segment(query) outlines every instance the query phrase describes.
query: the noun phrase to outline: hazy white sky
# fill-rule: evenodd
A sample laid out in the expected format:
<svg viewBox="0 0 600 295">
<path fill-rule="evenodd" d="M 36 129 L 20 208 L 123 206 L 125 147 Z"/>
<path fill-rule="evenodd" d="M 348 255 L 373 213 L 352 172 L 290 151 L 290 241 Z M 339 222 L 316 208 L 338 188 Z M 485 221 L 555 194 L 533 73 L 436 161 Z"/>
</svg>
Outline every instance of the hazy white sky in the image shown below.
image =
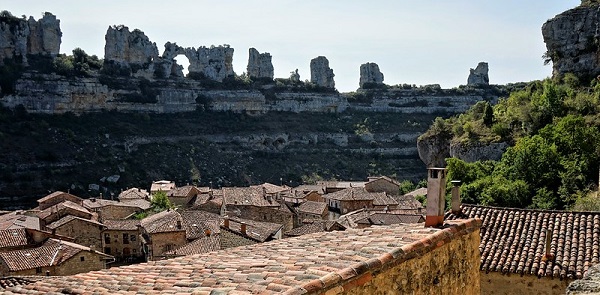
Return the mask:
<svg viewBox="0 0 600 295">
<path fill-rule="evenodd" d="M 336 88 L 341 91 L 352 91 L 358 88 L 360 64 L 368 62 L 376 62 L 384 74 L 386 84 L 441 84 L 445 89 L 465 84 L 470 68 L 474 68 L 481 60 L 489 63 L 490 83 L 497 84 L 542 79 L 551 75 L 551 65 L 544 66 L 541 56 L 546 51 L 541 34 L 541 26 L 548 19 L 579 4 L 579 0 L 366 0 L 224 0 L 220 1 L 190 0 L 154 0 L 134 1 L 112 0 L 2 0 L 1 10 L 8 10 L 15 16 L 28 15 L 39 19 L 45 11 L 55 14 L 60 20 L 63 34 L 61 52 L 70 54 L 73 48 L 80 47 L 89 53 L 104 57 L 104 37 L 108 26 L 121 24 L 142 30 L 158 47 L 161 54 L 167 40 L 185 47 L 193 47 L 228 44 L 235 49 L 233 64 L 238 75 L 246 70 L 249 47 L 254 47 L 261 52 L 271 52 L 276 77 L 289 77 L 290 70 L 298 69 L 302 80 L 310 79 L 309 63 L 312 58 L 322 55 L 327 57 L 335 74 Z"/>
</svg>

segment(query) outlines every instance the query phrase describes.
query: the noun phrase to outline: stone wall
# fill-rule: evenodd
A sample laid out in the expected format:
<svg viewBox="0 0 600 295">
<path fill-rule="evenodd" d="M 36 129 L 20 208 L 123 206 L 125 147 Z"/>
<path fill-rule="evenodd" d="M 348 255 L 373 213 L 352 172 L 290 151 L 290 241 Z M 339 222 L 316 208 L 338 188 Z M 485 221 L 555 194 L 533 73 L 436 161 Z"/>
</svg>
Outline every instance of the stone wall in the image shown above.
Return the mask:
<svg viewBox="0 0 600 295">
<path fill-rule="evenodd" d="M 226 209 L 229 215 L 233 214 L 238 217 L 244 219 L 257 220 L 255 221 L 275 223 L 283 225 L 283 231 L 287 231 L 292 229 L 294 225 L 294 217 L 292 213 L 283 211 L 277 208 L 267 207 L 250 206 L 244 205 L 227 205 Z M 233 213 L 238 213 L 240 214 L 235 214 Z"/>
<path fill-rule="evenodd" d="M 100 252 L 102 248 L 101 233 L 102 229 L 101 226 L 95 223 L 83 221 L 78 219 L 75 219 L 57 228 L 53 232 L 56 234 L 68 237 L 74 238 L 73 242 L 91 248 L 93 247 Z"/>
<path fill-rule="evenodd" d="M 86 251 L 82 251 L 57 266 L 45 267 L 41 267 L 41 271 L 35 269 L 37 268 L 13 272 L 7 272 L 5 265 L 0 265 L 2 269 L 0 272 L 4 275 L 11 276 L 45 276 L 48 271 L 51 276 L 66 276 L 86 272 L 104 269 L 106 268 L 105 260 L 101 259 L 100 255 L 99 255 L 94 252 Z M 81 259 L 83 256 L 83 262 Z"/>
<path fill-rule="evenodd" d="M 102 240 L 102 248 L 98 248 L 105 253 L 114 256 L 118 260 L 128 257 L 143 257 L 142 244 L 139 235 L 140 233 L 136 230 L 106 230 L 102 232 L 102 238 L 107 233 L 110 237 L 110 244 L 106 244 L 104 238 Z M 128 244 L 124 243 L 123 235 L 128 235 Z M 124 254 L 124 248 L 129 248 L 129 255 Z M 110 248 L 110 253 L 107 253 L 106 248 Z"/>
<path fill-rule="evenodd" d="M 150 255 L 148 260 L 154 260 L 154 257 L 158 257 L 163 255 L 164 253 L 178 248 L 182 246 L 187 243 L 186 234 L 184 230 L 180 231 L 174 231 L 170 232 L 158 233 L 151 234 L 151 242 L 149 252 Z"/>
<path fill-rule="evenodd" d="M 488 272 L 490 273 L 481 272 L 481 294 L 486 295 L 492 295 L 527 294 L 535 295 L 550 294 L 565 294 L 567 287 L 572 280 L 561 280 L 557 278 L 554 279 L 546 277 L 539 278 L 533 275 L 523 275 L 523 276 L 515 274 L 506 275 L 498 272 Z"/>
<path fill-rule="evenodd" d="M 350 295 L 357 294 L 451 294 L 470 295 L 481 294 L 479 265 L 480 261 L 479 244 L 479 229 L 477 231 L 458 237 L 438 248 L 387 268 L 376 271 L 368 271 L 352 281 L 343 281 L 343 285 L 334 286 L 317 294 L 345 294 Z"/>
<path fill-rule="evenodd" d="M 104 220 L 113 219 L 124 219 L 129 216 L 135 213 L 142 211 L 141 209 L 136 207 L 130 206 L 108 205 L 102 207 L 98 212 L 98 217 L 100 221 Z"/>
</svg>

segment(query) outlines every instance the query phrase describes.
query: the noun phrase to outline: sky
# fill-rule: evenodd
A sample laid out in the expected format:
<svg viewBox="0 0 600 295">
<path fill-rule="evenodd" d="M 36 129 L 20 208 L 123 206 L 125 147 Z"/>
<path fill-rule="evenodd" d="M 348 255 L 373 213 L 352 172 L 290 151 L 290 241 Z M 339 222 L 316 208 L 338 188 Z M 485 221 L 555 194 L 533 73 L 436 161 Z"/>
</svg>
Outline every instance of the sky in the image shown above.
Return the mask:
<svg viewBox="0 0 600 295">
<path fill-rule="evenodd" d="M 272 55 L 276 78 L 287 78 L 293 70 L 298 69 L 302 80 L 310 79 L 310 60 L 318 56 L 326 56 L 335 75 L 336 88 L 343 93 L 358 89 L 360 65 L 367 62 L 376 62 L 384 75 L 384 83 L 391 85 L 408 83 L 417 85 L 440 84 L 444 89 L 466 84 L 470 68 L 475 68 L 481 60 L 489 63 L 490 84 L 501 84 L 542 79 L 551 75 L 551 65 L 544 66 L 542 56 L 546 50 L 541 33 L 542 23 L 556 15 L 579 4 L 579 0 L 400 0 L 210 0 L 146 0 L 142 1 L 104 0 L 2 0 L 0 10 L 7 10 L 16 16 L 27 15 L 39 20 L 46 11 L 55 14 L 61 23 L 62 36 L 61 53 L 71 54 L 73 49 L 79 47 L 91 55 L 104 56 L 104 37 L 108 26 L 122 24 L 142 31 L 156 44 L 161 54 L 167 41 L 174 42 L 183 47 L 195 47 L 228 44 L 234 48 L 233 66 L 237 75 L 246 71 L 249 48 L 254 47 L 260 52 L 268 52 Z"/>
</svg>

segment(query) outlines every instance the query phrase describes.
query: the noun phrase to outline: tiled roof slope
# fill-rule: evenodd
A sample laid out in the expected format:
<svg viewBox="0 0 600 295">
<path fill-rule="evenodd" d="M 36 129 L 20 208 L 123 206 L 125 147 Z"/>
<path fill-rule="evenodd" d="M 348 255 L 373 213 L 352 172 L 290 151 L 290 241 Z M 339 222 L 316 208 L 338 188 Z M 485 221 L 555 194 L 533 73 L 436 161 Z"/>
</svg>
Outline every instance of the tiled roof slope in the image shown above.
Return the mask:
<svg viewBox="0 0 600 295">
<path fill-rule="evenodd" d="M 0 249 L 5 248 L 23 246 L 30 244 L 31 240 L 27 234 L 26 230 L 23 227 L 18 229 L 0 230 Z"/>
<path fill-rule="evenodd" d="M 122 201 L 128 199 L 145 199 L 149 198 L 149 193 L 145 190 L 138 188 L 131 188 L 120 193 L 118 197 L 118 199 Z"/>
<path fill-rule="evenodd" d="M 180 215 L 177 211 L 173 210 L 166 210 L 147 217 L 141 220 L 141 224 L 147 232 L 152 234 L 155 233 L 167 232 L 176 231 L 180 231 L 184 230 L 181 222 L 182 220 Z M 182 227 L 178 227 L 179 224 Z"/>
<path fill-rule="evenodd" d="M 574 278 L 581 278 L 584 272 L 591 266 L 600 262 L 600 212 L 579 212 L 501 208 L 462 204 L 463 216 L 457 216 L 450 213 L 446 214 L 447 219 L 468 218 L 479 218 L 483 220 L 480 249 L 481 255 L 481 270 L 508 273 L 527 274 L 541 277 Z M 546 229 L 551 229 L 552 235 L 550 257 L 545 257 Z"/>
<path fill-rule="evenodd" d="M 255 186 L 257 187 L 226 187 L 222 188 L 223 198 L 227 205 L 250 205 L 262 207 L 278 207 L 280 204 L 273 199 L 265 197 L 265 193 L 261 187 Z"/>
<path fill-rule="evenodd" d="M 291 294 L 318 293 L 328 288 L 357 278 L 367 272 L 376 272 L 429 252 L 448 243 L 452 240 L 477 230 L 481 224 L 480 220 L 472 219 L 452 222 L 443 229 L 425 228 L 421 225 L 398 225 L 340 232 L 317 233 L 296 238 L 292 238 L 213 252 L 102 270 L 65 277 L 50 277 L 28 285 L 8 288 L 7 291 L 19 294 L 30 294 L 54 292 L 93 294 L 109 293 L 152 294 L 192 294 Z"/>
<path fill-rule="evenodd" d="M 140 220 L 104 220 L 103 223 L 107 230 L 124 230 L 131 231 L 138 230 L 138 226 L 142 225 L 141 224 Z"/>
<path fill-rule="evenodd" d="M 285 232 L 285 235 L 292 237 L 321 232 L 327 231 L 331 231 L 333 227 L 337 224 L 339 228 L 345 228 L 335 221 L 316 220 L 311 223 L 308 223 Z"/>
<path fill-rule="evenodd" d="M 5 288 L 28 284 L 33 282 L 32 280 L 20 277 L 0 277 L 0 289 L 5 289 Z"/>
<path fill-rule="evenodd" d="M 298 205 L 297 211 L 300 212 L 313 214 L 320 215 L 324 213 L 327 209 L 327 204 L 323 202 L 306 201 L 299 206 Z"/>
<path fill-rule="evenodd" d="M 323 198 L 336 200 L 351 201 L 373 200 L 376 198 L 385 196 L 384 192 L 375 193 L 377 192 L 368 192 L 362 187 L 354 187 L 352 188 L 348 188 L 338 191 L 324 195 L 323 194 Z"/>
<path fill-rule="evenodd" d="M 165 253 L 164 256 L 182 256 L 198 254 L 206 253 L 215 251 L 220 250 L 220 235 L 212 235 L 199 238 L 191 242 L 186 244 L 179 248 Z"/>
<path fill-rule="evenodd" d="M 357 224 L 381 225 L 385 225 L 405 223 L 415 223 L 424 222 L 424 219 L 422 215 L 414 214 L 393 214 L 387 213 L 375 212 L 366 217 L 365 217 L 356 221 Z"/>
<path fill-rule="evenodd" d="M 18 211 L 14 211 L 6 214 L 0 215 L 0 230 L 12 229 L 17 228 L 23 228 L 40 229 L 40 221 L 39 217 L 35 216 L 30 216 L 25 214 L 26 212 L 20 210 Z"/>
<path fill-rule="evenodd" d="M 70 215 L 68 215 L 46 226 L 50 229 L 55 229 L 60 227 L 74 220 L 77 220 L 85 222 L 91 223 L 98 226 L 102 226 L 103 224 L 96 221 L 82 218 Z"/>
</svg>

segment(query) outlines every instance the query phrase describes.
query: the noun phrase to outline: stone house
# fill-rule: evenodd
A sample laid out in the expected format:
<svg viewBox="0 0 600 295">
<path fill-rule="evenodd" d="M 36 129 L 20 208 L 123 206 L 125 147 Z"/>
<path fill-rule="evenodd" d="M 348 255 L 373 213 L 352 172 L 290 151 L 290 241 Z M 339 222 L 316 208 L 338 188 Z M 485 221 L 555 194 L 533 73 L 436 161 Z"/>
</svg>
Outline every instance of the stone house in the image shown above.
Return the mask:
<svg viewBox="0 0 600 295">
<path fill-rule="evenodd" d="M 141 224 L 140 220 L 104 220 L 104 230 L 101 234 L 102 240 L 101 248 L 105 254 L 113 255 L 117 261 L 137 261 L 145 259 L 142 249 L 142 241 L 140 237 L 141 233 Z"/>
<path fill-rule="evenodd" d="M 582 278 L 584 273 L 593 265 L 600 263 L 600 212 L 576 212 L 570 211 L 503 208 L 463 204 L 458 212 L 446 212 L 446 219 L 461 220 L 476 216 L 483 221 L 479 248 L 481 252 L 480 270 L 482 294 L 564 294 L 568 284 L 574 280 Z"/>
<path fill-rule="evenodd" d="M 356 181 L 317 181 L 317 185 L 320 186 L 324 187 L 325 191 L 325 194 L 328 194 L 336 192 L 342 190 L 352 188 L 364 188 L 366 182 Z"/>
<path fill-rule="evenodd" d="M 123 202 L 101 199 L 91 198 L 83 201 L 83 206 L 91 212 L 95 213 L 99 221 L 102 222 L 105 220 L 116 219 L 125 219 L 133 215 L 144 211 L 149 208 L 150 204 L 147 200 L 137 199 L 131 199 Z"/>
<path fill-rule="evenodd" d="M 40 219 L 40 224 L 42 229 L 45 229 L 46 225 L 56 221 L 64 217 L 69 215 L 79 217 L 85 219 L 93 219 L 94 215 L 88 210 L 79 204 L 68 200 L 48 207 L 37 213 L 37 215 Z"/>
<path fill-rule="evenodd" d="M 96 221 L 82 218 L 70 215 L 68 215 L 48 225 L 47 226 L 48 230 L 52 231 L 52 233 L 73 238 L 75 243 L 89 247 L 93 249 L 102 249 L 101 233 L 104 229 L 104 225 Z"/>
<path fill-rule="evenodd" d="M 298 206 L 296 209 L 297 216 L 299 221 L 302 221 L 306 219 L 315 219 L 320 220 L 327 219 L 328 213 L 328 207 L 326 203 L 322 202 L 306 201 Z"/>
<path fill-rule="evenodd" d="M 66 241 L 50 238 L 38 245 L 23 249 L 0 252 L 0 276 L 34 276 L 36 275 L 63 276 L 103 269 L 105 269 L 107 263 L 113 259 L 112 256 L 108 255 L 81 245 Z"/>
<path fill-rule="evenodd" d="M 397 181 L 386 176 L 381 176 L 377 177 L 369 177 L 367 182 L 363 185 L 368 192 L 384 192 L 390 195 L 399 195 L 400 183 Z"/>
<path fill-rule="evenodd" d="M 151 185 L 150 194 L 153 195 L 158 192 L 161 191 L 167 193 L 172 189 L 176 187 L 175 183 L 172 181 L 164 180 L 160 180 L 158 181 L 153 181 Z"/>
<path fill-rule="evenodd" d="M 373 195 L 374 196 L 373 203 L 372 207 L 375 209 L 385 210 L 385 211 L 397 209 L 399 204 L 395 199 L 390 196 L 385 192 L 381 192 Z"/>
<path fill-rule="evenodd" d="M 221 228 L 221 247 L 222 249 L 264 242 L 283 238 L 283 227 L 281 224 L 265 222 L 260 222 L 252 220 L 239 218 L 223 217 Z"/>
<path fill-rule="evenodd" d="M 264 188 L 257 186 L 252 187 L 225 187 L 221 189 L 223 194 L 223 210 L 221 215 L 235 216 L 239 218 L 272 223 L 277 223 L 284 226 L 284 230 L 288 230 L 294 228 L 295 217 L 293 212 L 285 205 L 276 201 L 274 197 L 265 193 Z"/>
<path fill-rule="evenodd" d="M 183 227 L 181 215 L 175 210 L 169 210 L 160 212 L 145 218 L 141 220 L 141 233 L 143 249 L 146 256 L 146 260 L 150 261 L 160 257 L 165 253 L 180 247 L 187 243 L 186 233 L 186 229 Z"/>
<path fill-rule="evenodd" d="M 68 201 L 72 202 L 80 206 L 82 206 L 83 199 L 80 198 L 71 194 L 60 191 L 56 191 L 42 198 L 37 200 L 39 210 L 43 210 L 63 202 Z"/>
<path fill-rule="evenodd" d="M 373 208 L 373 203 L 376 198 L 384 198 L 385 194 L 384 192 L 376 193 L 367 192 L 363 187 L 353 188 L 349 188 L 326 194 L 323 196 L 328 206 L 330 211 L 336 212 L 341 214 L 345 214 L 357 210 L 365 208 Z"/>
<path fill-rule="evenodd" d="M 188 186 L 178 187 L 172 188 L 167 194 L 167 196 L 173 205 L 179 207 L 189 207 L 191 201 L 197 197 L 200 193 L 200 191 L 196 186 L 186 185 Z"/>
<path fill-rule="evenodd" d="M 145 200 L 150 200 L 150 195 L 147 190 L 142 189 L 138 188 L 131 188 L 121 192 L 118 196 L 118 200 L 122 202 L 126 201 L 127 200 L 136 200 L 140 199 Z"/>
<path fill-rule="evenodd" d="M 22 210 L 17 210 L 4 214 L 0 215 L 0 230 L 14 229 L 19 228 L 27 228 L 40 230 L 41 226 L 40 222 L 40 218 L 37 216 L 37 212 L 26 211 Z"/>
</svg>

